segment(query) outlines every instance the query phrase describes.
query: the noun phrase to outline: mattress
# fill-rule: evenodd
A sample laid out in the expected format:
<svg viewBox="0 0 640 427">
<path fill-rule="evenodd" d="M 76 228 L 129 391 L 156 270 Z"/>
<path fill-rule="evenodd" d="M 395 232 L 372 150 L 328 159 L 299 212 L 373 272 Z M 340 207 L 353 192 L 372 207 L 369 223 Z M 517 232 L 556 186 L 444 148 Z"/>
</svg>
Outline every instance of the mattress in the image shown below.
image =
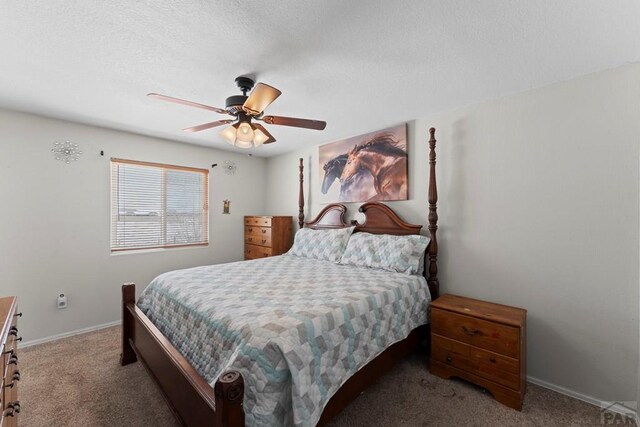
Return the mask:
<svg viewBox="0 0 640 427">
<path fill-rule="evenodd" d="M 199 267 L 165 273 L 154 279 L 140 296 L 137 305 L 212 387 L 221 373 L 228 370 L 238 370 L 245 380 L 244 410 L 247 426 L 312 426 L 316 424 L 326 403 L 347 379 L 392 344 L 407 337 L 412 330 L 428 321 L 429 290 L 424 277 L 361 267 L 340 265 L 325 261 L 285 255 L 255 260 Z"/>
</svg>

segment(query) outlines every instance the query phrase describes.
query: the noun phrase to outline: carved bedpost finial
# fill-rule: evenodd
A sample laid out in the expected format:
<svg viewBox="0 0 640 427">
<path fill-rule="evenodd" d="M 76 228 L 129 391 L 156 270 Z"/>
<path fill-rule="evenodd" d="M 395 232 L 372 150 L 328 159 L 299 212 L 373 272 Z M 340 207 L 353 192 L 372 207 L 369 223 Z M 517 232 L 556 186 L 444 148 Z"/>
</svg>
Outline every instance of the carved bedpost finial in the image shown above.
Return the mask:
<svg viewBox="0 0 640 427">
<path fill-rule="evenodd" d="M 429 212 L 428 217 L 428 228 L 430 236 L 430 243 L 428 249 L 428 253 L 429 263 L 427 280 L 433 293 L 434 289 L 436 295 L 432 295 L 432 298 L 437 298 L 439 290 L 438 270 L 437 263 L 438 245 L 436 233 L 438 228 L 437 223 L 438 219 L 437 210 L 437 203 L 438 199 L 435 168 L 436 162 L 436 157 L 435 148 L 436 144 L 435 133 L 435 128 L 428 129 L 430 134 L 429 145 L 429 167 L 430 171 L 428 195 Z"/>
<path fill-rule="evenodd" d="M 299 158 L 299 205 L 298 222 L 299 228 L 303 228 L 304 224 L 304 190 L 303 188 L 304 176 L 303 172 L 304 168 L 303 162 L 303 158 Z"/>
<path fill-rule="evenodd" d="M 244 413 L 243 409 L 244 389 L 244 382 L 240 373 L 236 371 L 228 371 L 221 374 L 214 386 L 215 404 L 216 410 L 215 412 L 216 418 L 215 426 L 237 426 L 244 425 Z"/>
</svg>

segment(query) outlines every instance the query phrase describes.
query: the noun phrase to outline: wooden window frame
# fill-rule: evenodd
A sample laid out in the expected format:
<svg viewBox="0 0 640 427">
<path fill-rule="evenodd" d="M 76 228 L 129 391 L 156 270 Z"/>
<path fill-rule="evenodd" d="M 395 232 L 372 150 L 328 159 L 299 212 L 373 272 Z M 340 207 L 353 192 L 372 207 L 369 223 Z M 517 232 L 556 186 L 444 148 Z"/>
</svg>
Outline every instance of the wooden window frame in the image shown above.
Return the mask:
<svg viewBox="0 0 640 427">
<path fill-rule="evenodd" d="M 203 221 L 203 231 L 206 237 L 206 242 L 171 244 L 148 246 L 117 248 L 113 248 L 113 235 L 114 231 L 113 226 L 113 204 L 114 200 L 118 200 L 118 195 L 112 192 L 118 191 L 117 185 L 114 188 L 114 176 L 111 177 L 111 195 L 110 218 L 111 224 L 110 247 L 111 253 L 120 253 L 132 251 L 139 251 L 159 249 L 169 249 L 191 247 L 203 247 L 209 245 L 209 222 L 210 218 L 209 201 L 209 170 L 207 169 L 168 164 L 117 158 L 112 157 L 110 160 L 110 167 L 112 172 L 114 163 L 161 169 L 165 171 L 171 170 L 184 171 L 202 174 L 204 176 L 202 194 L 204 203 L 203 210 L 203 214 L 206 218 Z M 163 213 L 166 212 L 166 174 L 163 174 L 162 197 L 162 205 Z M 162 220 L 163 240 L 166 241 L 166 221 Z"/>
</svg>

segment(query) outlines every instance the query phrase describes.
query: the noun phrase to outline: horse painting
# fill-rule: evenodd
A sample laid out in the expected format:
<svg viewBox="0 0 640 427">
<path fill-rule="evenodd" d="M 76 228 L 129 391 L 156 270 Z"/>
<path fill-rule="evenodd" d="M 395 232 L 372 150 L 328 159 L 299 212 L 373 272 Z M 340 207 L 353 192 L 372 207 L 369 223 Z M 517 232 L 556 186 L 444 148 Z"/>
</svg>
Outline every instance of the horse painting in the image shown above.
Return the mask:
<svg viewBox="0 0 640 427">
<path fill-rule="evenodd" d="M 327 194 L 331 186 L 332 186 L 336 179 L 340 179 L 343 170 L 347 160 L 348 154 L 342 154 L 338 156 L 325 163 L 323 167 L 324 173 L 321 189 L 322 194 Z"/>
<path fill-rule="evenodd" d="M 407 196 L 407 162 L 406 139 L 406 124 L 389 129 L 321 146 L 319 155 L 320 161 L 321 199 L 325 197 L 325 202 L 348 202 L 406 200 Z"/>
<path fill-rule="evenodd" d="M 340 179 L 342 185 L 348 185 L 357 174 L 363 170 L 369 171 L 373 178 L 373 184 L 376 195 L 369 199 L 370 201 L 406 199 L 407 191 L 407 153 L 396 146 L 397 142 L 391 134 L 378 134 L 372 139 L 361 145 L 354 146 L 348 154 L 346 164 L 342 172 Z"/>
<path fill-rule="evenodd" d="M 338 201 L 367 200 L 373 195 L 372 190 L 372 177 L 368 176 L 364 173 L 357 173 L 346 183 L 340 183 L 340 191 Z M 348 154 L 342 154 L 326 162 L 323 167 L 324 174 L 321 189 L 322 194 L 327 194 L 334 183 L 339 180 L 347 161 Z"/>
</svg>

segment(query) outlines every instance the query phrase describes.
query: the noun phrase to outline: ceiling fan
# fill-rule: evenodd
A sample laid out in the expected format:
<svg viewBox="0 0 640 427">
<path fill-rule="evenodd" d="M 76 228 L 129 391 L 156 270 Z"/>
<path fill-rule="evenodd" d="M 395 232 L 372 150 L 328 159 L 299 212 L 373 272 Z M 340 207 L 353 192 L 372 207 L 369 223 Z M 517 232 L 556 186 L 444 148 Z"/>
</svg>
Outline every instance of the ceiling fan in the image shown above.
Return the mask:
<svg viewBox="0 0 640 427">
<path fill-rule="evenodd" d="M 219 120 L 183 129 L 187 132 L 196 132 L 224 125 L 230 125 L 223 129 L 220 134 L 227 142 L 240 148 L 251 148 L 277 141 L 262 125 L 252 121 L 261 121 L 267 124 L 321 130 L 325 129 L 326 125 L 325 121 L 268 115 L 264 115 L 264 109 L 281 95 L 281 91 L 271 86 L 259 82 L 254 86 L 254 80 L 245 76 L 235 78 L 236 83 L 243 95 L 232 95 L 226 99 L 225 108 L 220 108 L 155 93 L 149 93 L 147 96 L 162 100 L 203 109 L 222 114 L 233 116 L 233 118 Z M 247 96 L 248 91 L 252 92 Z"/>
</svg>

